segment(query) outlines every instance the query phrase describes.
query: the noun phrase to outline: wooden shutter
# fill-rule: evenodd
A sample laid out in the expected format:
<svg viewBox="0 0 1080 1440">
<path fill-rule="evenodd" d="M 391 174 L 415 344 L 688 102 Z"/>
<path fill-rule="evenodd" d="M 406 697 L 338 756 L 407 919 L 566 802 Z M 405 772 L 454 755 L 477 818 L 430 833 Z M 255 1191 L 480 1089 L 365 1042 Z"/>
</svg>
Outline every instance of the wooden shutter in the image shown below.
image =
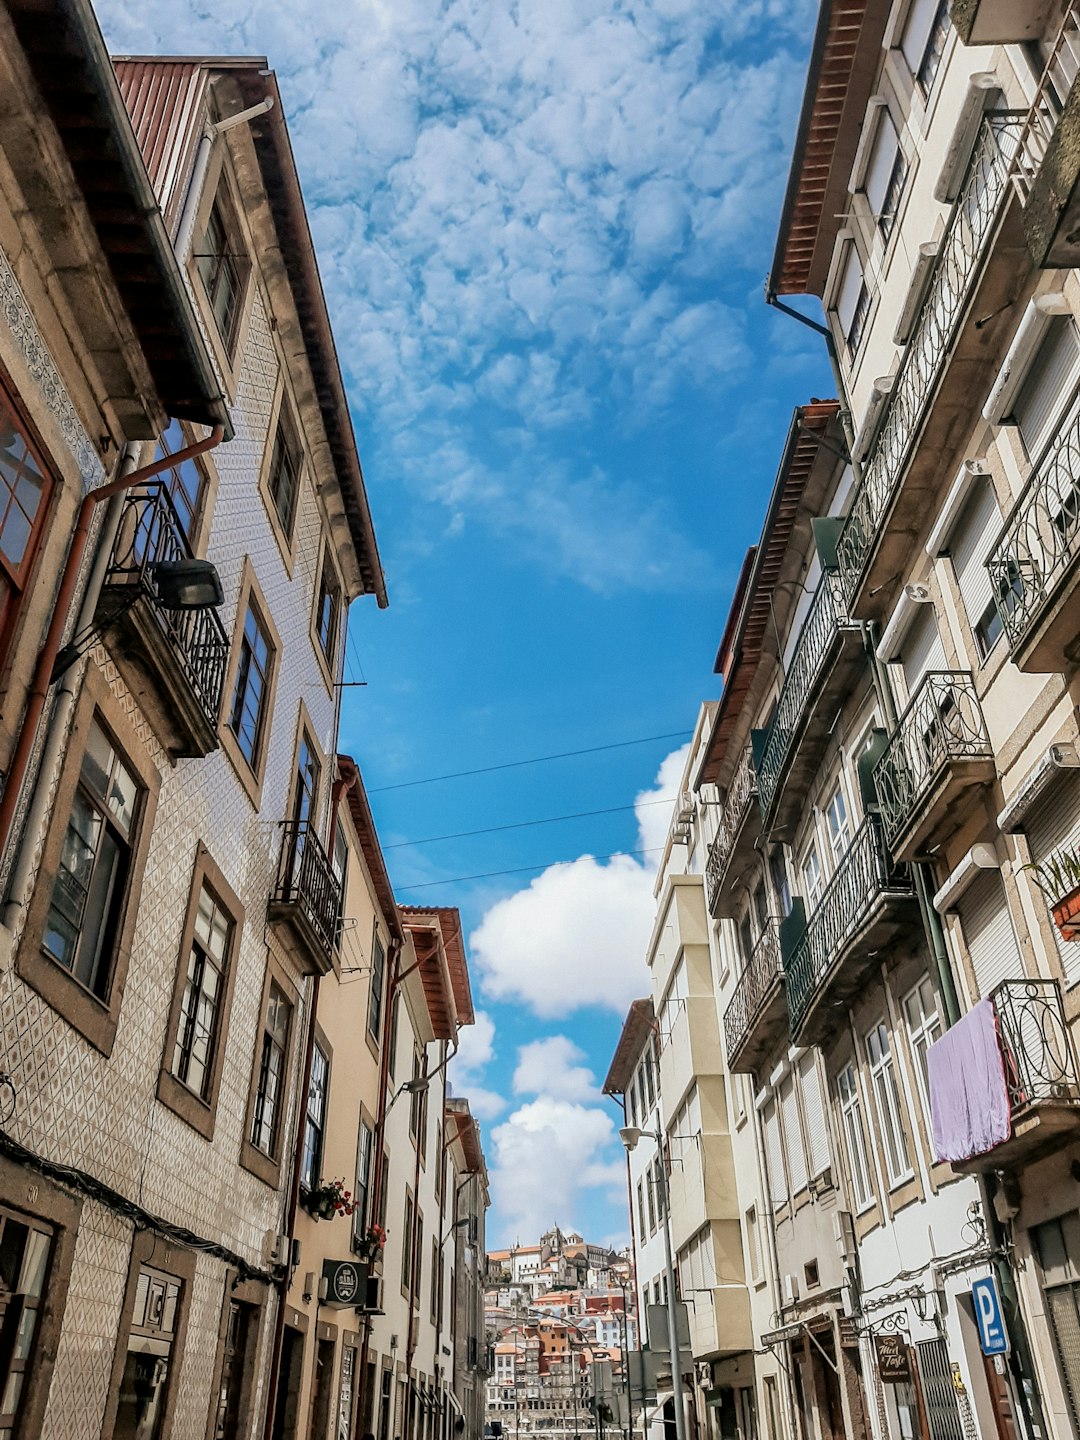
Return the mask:
<svg viewBox="0 0 1080 1440">
<path fill-rule="evenodd" d="M 780 1120 L 775 1099 L 764 1108 L 762 1115 L 770 1201 L 774 1209 L 783 1204 L 787 1198 L 787 1191 L 780 1126 Z"/>
<path fill-rule="evenodd" d="M 971 959 L 980 997 L 985 998 L 1001 980 L 1023 976 L 1024 972 L 1000 874 L 996 869 L 980 872 L 960 897 L 958 906 L 963 934 Z"/>
<path fill-rule="evenodd" d="M 1034 862 L 1043 861 L 1062 848 L 1080 845 L 1080 771 L 1072 769 L 1063 772 L 1060 779 L 1049 786 L 1034 812 L 1024 824 Z M 1064 974 L 1070 982 L 1080 977 L 1080 944 L 1063 941 L 1054 926 L 1054 934 Z"/>
<path fill-rule="evenodd" d="M 806 1134 L 810 1176 L 816 1177 L 830 1166 L 830 1150 L 827 1121 L 819 1076 L 813 1052 L 807 1052 L 801 1056 L 798 1062 L 798 1072 Z"/>
<path fill-rule="evenodd" d="M 1016 421 L 1028 456 L 1033 460 L 1039 455 L 1051 435 L 1053 426 L 1070 393 L 1080 368 L 1080 333 L 1070 316 L 1055 316 L 1049 323 L 1046 334 L 1030 366 L 1013 404 L 1012 418 Z"/>
<path fill-rule="evenodd" d="M 1001 527 L 1001 516 L 992 485 L 986 476 L 976 479 L 949 541 L 949 547 L 958 585 L 969 621 L 975 626 L 992 599 L 991 579 L 984 562 Z"/>
<path fill-rule="evenodd" d="M 927 603 L 919 606 L 914 619 L 903 636 L 899 657 L 909 698 L 913 695 L 922 677 L 929 671 L 943 670 L 947 668 L 944 649 L 939 630 L 936 610 L 933 604 Z"/>
</svg>

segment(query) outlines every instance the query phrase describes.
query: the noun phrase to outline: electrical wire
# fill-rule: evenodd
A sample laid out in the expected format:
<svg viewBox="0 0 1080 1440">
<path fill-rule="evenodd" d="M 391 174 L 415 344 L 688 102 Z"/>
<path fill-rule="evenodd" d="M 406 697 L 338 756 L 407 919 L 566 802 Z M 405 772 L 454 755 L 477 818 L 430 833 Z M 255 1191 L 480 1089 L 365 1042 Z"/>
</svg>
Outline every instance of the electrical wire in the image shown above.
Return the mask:
<svg viewBox="0 0 1080 1440">
<path fill-rule="evenodd" d="M 574 864 L 575 860 L 558 860 L 549 862 L 498 871 L 395 886 L 398 891 L 454 884 L 468 881 L 544 870 L 560 864 Z M 658 853 L 665 847 L 653 847 L 648 849 L 623 850 L 604 855 L 579 857 L 601 861 L 627 856 L 634 856 Z"/>
<path fill-rule="evenodd" d="M 578 819 L 619 813 L 662 804 L 672 804 L 677 797 L 671 796 L 656 800 L 561 815 L 547 818 L 507 823 L 500 825 L 413 840 L 382 844 L 383 851 L 399 848 L 411 847 L 461 838 L 466 838 Z"/>
<path fill-rule="evenodd" d="M 372 794 L 435 783 L 579 756 L 598 753 L 668 739 L 690 740 L 692 733 L 684 730 L 619 742 L 610 742 L 602 745 L 538 756 L 409 781 L 368 788 L 367 793 Z"/>
</svg>

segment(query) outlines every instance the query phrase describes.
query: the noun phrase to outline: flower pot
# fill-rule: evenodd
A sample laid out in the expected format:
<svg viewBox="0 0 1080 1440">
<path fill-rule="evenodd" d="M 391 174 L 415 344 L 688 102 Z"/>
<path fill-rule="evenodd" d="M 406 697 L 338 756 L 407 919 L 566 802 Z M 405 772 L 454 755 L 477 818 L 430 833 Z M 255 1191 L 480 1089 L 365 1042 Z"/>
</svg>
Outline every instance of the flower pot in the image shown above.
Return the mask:
<svg viewBox="0 0 1080 1440">
<path fill-rule="evenodd" d="M 1052 914 L 1056 925 L 1063 939 L 1067 941 L 1080 941 L 1080 884 L 1053 905 Z"/>
<path fill-rule="evenodd" d="M 321 1219 L 330 1220 L 335 1218 L 337 1211 L 336 1202 L 331 1197 L 325 1196 L 319 1198 L 316 1204 L 316 1218 Z"/>
</svg>

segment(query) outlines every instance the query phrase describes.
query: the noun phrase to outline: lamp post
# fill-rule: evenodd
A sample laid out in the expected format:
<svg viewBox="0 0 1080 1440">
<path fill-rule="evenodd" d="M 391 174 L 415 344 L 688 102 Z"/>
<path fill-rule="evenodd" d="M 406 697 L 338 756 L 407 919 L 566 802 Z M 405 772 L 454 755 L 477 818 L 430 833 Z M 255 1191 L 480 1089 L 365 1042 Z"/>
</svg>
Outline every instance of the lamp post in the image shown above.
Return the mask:
<svg viewBox="0 0 1080 1440">
<path fill-rule="evenodd" d="M 620 1138 L 628 1154 L 634 1150 L 643 1135 L 647 1135 L 654 1140 L 661 1152 L 661 1162 L 657 1169 L 657 1198 L 663 1214 L 663 1229 L 667 1299 L 668 1336 L 671 1358 L 673 1403 L 675 1414 L 676 1440 L 686 1440 L 684 1407 L 678 1334 L 676 1290 L 666 1175 L 662 1158 L 663 1136 L 660 1131 L 649 1131 L 633 1126 L 626 1126 L 619 1129 Z"/>
</svg>

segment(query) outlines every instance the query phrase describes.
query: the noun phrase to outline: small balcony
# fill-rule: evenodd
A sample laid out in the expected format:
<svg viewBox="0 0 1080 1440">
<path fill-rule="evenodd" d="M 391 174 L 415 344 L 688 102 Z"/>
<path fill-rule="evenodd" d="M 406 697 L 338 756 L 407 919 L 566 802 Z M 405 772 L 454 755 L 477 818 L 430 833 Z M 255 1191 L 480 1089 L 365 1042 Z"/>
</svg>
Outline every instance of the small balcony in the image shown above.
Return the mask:
<svg viewBox="0 0 1080 1440">
<path fill-rule="evenodd" d="M 106 635 L 109 651 L 160 740 L 173 757 L 205 756 L 218 747 L 217 727 L 229 650 L 229 638 L 215 609 L 181 610 L 164 606 L 156 577 L 159 566 L 195 558 L 167 489 L 152 481 L 128 494 L 94 621 Z"/>
<path fill-rule="evenodd" d="M 968 801 L 976 797 L 979 788 L 993 781 L 995 770 L 992 749 L 973 679 L 969 672 L 930 672 L 923 677 L 873 773 L 886 843 L 895 860 L 910 861 L 933 840 L 939 840 L 959 827 L 969 812 Z"/>
<path fill-rule="evenodd" d="M 983 120 L 959 195 L 951 211 L 916 320 L 893 381 L 886 408 L 837 540 L 837 559 L 848 615 L 878 620 L 887 612 L 928 519 L 936 510 L 943 454 L 951 453 L 957 428 L 970 424 L 972 397 L 989 385 L 1019 287 L 1031 267 L 1018 216 L 1008 219 L 1009 169 L 1025 112 L 995 111 Z"/>
<path fill-rule="evenodd" d="M 325 975 L 331 969 L 336 949 L 342 899 L 340 884 L 316 830 L 309 822 L 285 822 L 275 884 L 268 907 L 268 919 L 278 927 L 299 969 L 305 974 Z"/>
<path fill-rule="evenodd" d="M 724 1029 L 728 1068 L 735 1073 L 753 1073 L 772 1052 L 778 1039 L 787 1029 L 788 1015 L 784 997 L 784 975 L 777 924 L 770 919 L 761 932 L 738 980 L 731 1000 L 724 1013 Z"/>
<path fill-rule="evenodd" d="M 859 828 L 801 935 L 784 959 L 785 981 L 791 1035 L 800 1044 L 822 1044 L 843 1020 L 869 969 L 878 964 L 879 952 L 902 931 L 909 931 L 915 914 L 912 879 L 905 866 L 894 863 L 886 847 L 880 817 L 871 813 Z"/>
<path fill-rule="evenodd" d="M 713 917 L 731 916 L 736 881 L 760 831 L 760 808 L 752 803 L 758 794 L 757 782 L 751 746 L 747 745 L 740 758 L 725 797 L 718 830 L 709 851 L 706 867 L 706 882 L 710 912 Z"/>
<path fill-rule="evenodd" d="M 1039 41 L 1044 33 L 1046 19 L 1052 8 L 1048 0 L 950 0 L 950 19 L 964 45 L 1018 44 Z"/>
<path fill-rule="evenodd" d="M 1080 392 L 1068 407 L 1064 422 L 1034 467 L 987 560 L 993 592 L 1014 664 L 1024 672 L 1039 673 L 1068 669 L 1080 660 L 1080 506 Z"/>
<path fill-rule="evenodd" d="M 1080 130 L 1080 97 L 1074 83 L 1080 61 L 1080 5 L 1068 4 L 1033 101 L 1021 127 L 1010 173 L 1023 207 L 1023 229 L 1034 263 L 1044 268 L 1073 267 L 1080 264 Z"/>
<path fill-rule="evenodd" d="M 978 1065 L 930 1067 L 930 1097 L 936 1143 L 958 1172 L 977 1173 L 1025 1166 L 1080 1136 L 1080 1074 L 1058 982 L 1048 978 L 1007 980 L 998 985 L 989 997 L 1003 1074 L 1004 1102 L 1008 1112 L 1008 1136 L 987 1150 L 982 1148 L 986 1135 L 956 1127 L 957 1090 L 969 1099 L 968 1112 L 981 1119 L 997 1109 L 985 1083 L 978 1084 Z M 966 1029 L 977 1030 L 979 1017 L 973 1009 L 936 1044 L 964 1044 Z M 964 1092 L 967 1084 L 978 1085 L 977 1093 Z"/>
<path fill-rule="evenodd" d="M 774 840 L 790 841 L 804 811 L 805 792 L 816 771 L 835 716 L 836 704 L 818 703 L 826 692 L 834 701 L 846 696 L 864 662 L 861 628 L 846 617 L 839 577 L 834 570 L 825 570 L 797 642 L 771 724 L 766 730 L 754 732 L 754 764 L 763 823 Z"/>
</svg>

